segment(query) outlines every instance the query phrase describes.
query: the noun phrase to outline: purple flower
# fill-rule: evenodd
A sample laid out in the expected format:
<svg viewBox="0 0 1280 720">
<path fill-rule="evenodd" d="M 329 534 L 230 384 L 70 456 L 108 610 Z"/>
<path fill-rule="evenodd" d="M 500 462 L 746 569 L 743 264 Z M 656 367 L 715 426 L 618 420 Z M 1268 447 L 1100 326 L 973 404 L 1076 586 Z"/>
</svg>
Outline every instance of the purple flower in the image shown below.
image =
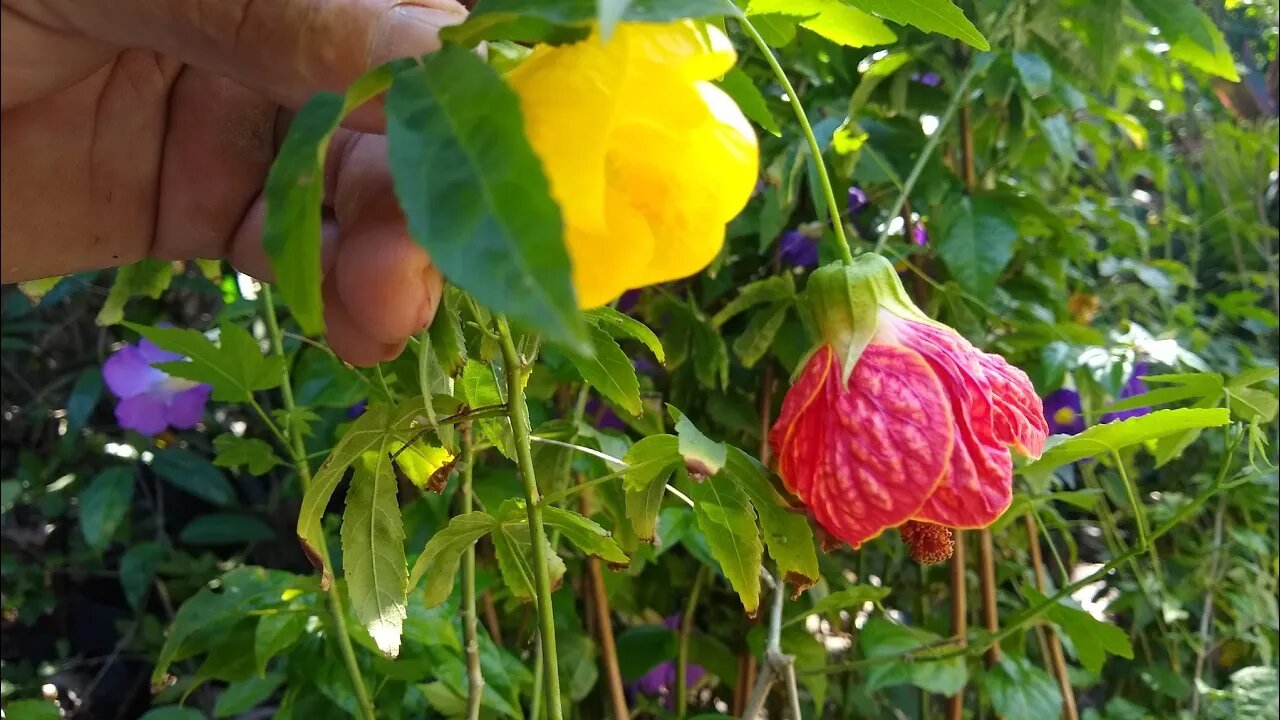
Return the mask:
<svg viewBox="0 0 1280 720">
<path fill-rule="evenodd" d="M 646 357 L 638 357 L 632 360 L 634 368 L 638 374 L 652 377 L 656 375 L 660 372 L 660 367 L 655 363 Z"/>
<path fill-rule="evenodd" d="M 759 178 L 753 190 L 752 195 L 753 197 L 760 194 L 765 190 L 766 186 L 765 180 L 763 178 Z"/>
<path fill-rule="evenodd" d="M 367 399 L 362 399 L 348 408 L 346 412 L 346 417 L 349 419 L 353 419 L 357 418 L 365 412 L 368 403 Z"/>
<path fill-rule="evenodd" d="M 935 72 L 930 71 L 922 74 L 920 73 L 916 73 L 912 75 L 911 79 L 929 87 L 936 87 L 940 85 L 941 79 L 939 75 Z"/>
<path fill-rule="evenodd" d="M 867 195 L 861 188 L 854 186 L 850 186 L 848 193 L 848 210 L 850 215 L 857 215 L 868 206 L 869 202 Z"/>
<path fill-rule="evenodd" d="M 656 665 L 644 675 L 629 684 L 629 689 L 633 692 L 660 699 L 668 709 L 675 709 L 675 692 L 677 676 L 677 668 L 675 660 L 667 660 Z M 697 684 L 705 674 L 704 667 L 691 663 L 686 666 L 686 688 L 691 688 Z M 667 617 L 664 622 L 665 627 L 674 631 L 678 629 L 681 617 L 678 613 Z"/>
<path fill-rule="evenodd" d="M 913 225 L 912 232 L 912 239 L 914 243 L 919 246 L 923 246 L 927 245 L 929 240 L 927 231 L 923 223 L 918 222 Z"/>
<path fill-rule="evenodd" d="M 1136 362 L 1130 376 L 1123 387 L 1117 401 L 1121 401 L 1147 392 L 1147 387 L 1141 377 L 1149 372 L 1148 365 L 1144 362 Z M 1144 406 L 1116 412 L 1106 413 L 1100 418 L 1099 422 L 1104 424 L 1110 422 L 1142 416 L 1150 413 L 1150 408 Z"/>
<path fill-rule="evenodd" d="M 1084 431 L 1084 418 L 1082 413 L 1081 398 L 1077 391 L 1061 387 L 1044 398 L 1043 402 L 1045 418 L 1052 434 L 1076 434 Z"/>
<path fill-rule="evenodd" d="M 620 296 L 616 305 L 616 311 L 626 314 L 630 314 L 636 308 L 642 292 L 638 289 L 632 289 L 626 291 Z"/>
<path fill-rule="evenodd" d="M 589 421 L 593 423 L 598 429 L 607 430 L 615 430 L 624 432 L 627 428 L 626 424 L 606 405 L 596 396 L 589 399 L 585 408 L 585 413 Z"/>
<path fill-rule="evenodd" d="M 116 418 L 122 427 L 134 430 L 141 434 L 153 436 L 164 432 L 166 428 L 191 429 L 201 420 L 211 392 L 210 385 L 172 376 L 151 365 L 155 363 L 184 360 L 183 356 L 161 349 L 145 338 L 136 345 L 126 345 L 111 355 L 103 365 L 103 376 L 108 389 L 121 400 L 115 408 Z"/>
<path fill-rule="evenodd" d="M 782 235 L 779 242 L 779 255 L 785 264 L 792 267 L 813 268 L 817 266 L 819 259 L 817 241 L 800 230 L 789 230 Z"/>
</svg>

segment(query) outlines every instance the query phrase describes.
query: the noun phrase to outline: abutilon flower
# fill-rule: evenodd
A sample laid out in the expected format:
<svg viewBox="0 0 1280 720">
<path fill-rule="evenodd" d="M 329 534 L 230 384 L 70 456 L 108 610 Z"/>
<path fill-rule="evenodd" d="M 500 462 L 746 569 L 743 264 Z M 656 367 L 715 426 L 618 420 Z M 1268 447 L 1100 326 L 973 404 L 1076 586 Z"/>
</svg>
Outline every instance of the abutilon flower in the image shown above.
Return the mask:
<svg viewBox="0 0 1280 720">
<path fill-rule="evenodd" d="M 898 528 L 918 561 L 935 563 L 950 556 L 950 528 L 984 528 L 1002 515 L 1012 499 L 1012 449 L 1032 458 L 1041 454 L 1047 433 L 1042 404 L 1026 374 L 997 355 L 982 352 L 949 327 L 931 320 L 911 302 L 891 264 L 879 255 L 864 254 L 847 266 L 835 263 L 812 274 L 805 293 L 823 341 L 806 360 L 786 398 L 769 438 L 783 482 L 804 504 L 827 533 L 855 548 L 890 528 Z"/>
</svg>

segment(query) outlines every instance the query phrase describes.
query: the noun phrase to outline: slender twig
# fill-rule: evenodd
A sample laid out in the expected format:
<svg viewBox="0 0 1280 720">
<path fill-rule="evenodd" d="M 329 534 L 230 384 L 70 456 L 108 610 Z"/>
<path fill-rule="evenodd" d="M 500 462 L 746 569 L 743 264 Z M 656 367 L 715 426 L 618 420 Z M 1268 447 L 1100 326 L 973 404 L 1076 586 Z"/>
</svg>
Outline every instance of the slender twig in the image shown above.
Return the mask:
<svg viewBox="0 0 1280 720">
<path fill-rule="evenodd" d="M 1211 645 L 1215 595 L 1220 571 L 1224 518 L 1227 504 L 1224 496 L 1219 501 L 1214 520 L 1214 532 L 1211 550 L 1204 604 L 1199 627 L 1200 645 L 1196 653 L 1191 711 L 1192 717 L 1199 717 L 1202 697 L 1200 690 L 1204 666 Z"/>
<path fill-rule="evenodd" d="M 984 627 L 993 634 L 999 630 L 999 624 L 995 576 L 993 539 L 989 528 L 984 528 L 979 531 L 979 564 L 980 594 L 982 602 L 982 612 Z M 998 665 L 1000 658 L 1000 646 L 996 644 L 988 648 L 985 656 L 988 667 Z"/>
<path fill-rule="evenodd" d="M 547 713 L 550 720 L 562 720 L 562 713 L 551 583 L 547 565 L 546 535 L 531 450 L 531 432 L 528 411 L 524 396 L 525 381 L 530 370 L 526 360 L 517 353 L 509 324 L 504 316 L 497 316 L 496 326 L 505 367 L 508 413 L 515 442 L 515 450 L 526 501 L 526 511 L 532 539 L 530 553 L 533 567 L 540 642 L 544 671 Z"/>
<path fill-rule="evenodd" d="M 956 530 L 954 534 L 954 551 L 951 561 L 950 571 L 951 591 L 951 619 L 953 642 L 964 647 L 968 633 L 967 619 L 966 534 L 964 530 Z M 963 720 L 965 688 L 962 684 L 955 694 L 947 698 L 947 720 Z"/>
<path fill-rule="evenodd" d="M 613 712 L 614 720 L 630 720 L 630 713 L 626 699 L 618 662 L 616 645 L 612 625 L 612 614 L 603 578 L 600 558 L 591 555 L 587 560 L 587 566 L 597 634 L 600 642 L 605 679 Z M 587 515 L 587 496 L 581 495 L 579 507 L 583 515 Z"/>
<path fill-rule="evenodd" d="M 1061 717 L 1065 720 L 1078 720 L 1078 713 L 1073 690 L 1061 644 L 1055 631 L 1050 627 L 1044 627 L 1043 637 L 1048 649 L 1048 658 L 1055 677 L 1059 685 L 1060 693 L 1063 701 Z M 1030 556 L 1036 585 L 1041 594 L 1047 594 L 1047 580 L 1041 551 L 1036 519 L 1029 513 L 1023 516 L 1028 539 Z"/>
<path fill-rule="evenodd" d="M 822 157 L 822 150 L 795 89 L 765 40 L 744 15 L 737 18 L 743 29 L 759 49 L 782 87 L 785 93 L 808 144 L 820 186 L 826 202 L 839 254 L 843 262 L 847 264 L 852 262 L 852 253 L 844 230 L 840 206 L 836 199 L 828 172 Z"/>
<path fill-rule="evenodd" d="M 339 588 L 333 587 L 326 594 L 335 635 L 347 674 L 351 682 L 362 720 L 376 720 L 376 710 L 360 670 L 346 621 L 346 613 Z M 281 395 L 286 412 L 293 413 L 296 409 L 287 359 L 283 348 L 282 335 L 276 315 L 270 285 L 264 282 L 260 284 L 264 319 L 270 336 L 272 352 L 281 359 L 282 376 Z M 298 423 L 290 422 L 287 427 L 291 442 L 285 447 L 292 457 L 304 491 L 310 485 L 311 475 L 304 448 L 303 438 Z M 321 542 L 319 548 L 325 567 L 330 565 L 327 543 Z"/>
<path fill-rule="evenodd" d="M 701 565 L 695 577 L 681 621 L 678 640 L 676 687 L 677 717 L 683 718 L 687 715 L 688 699 L 687 676 L 689 638 L 692 630 L 694 614 L 709 573 L 707 565 Z"/>
<path fill-rule="evenodd" d="M 784 584 L 776 581 L 763 570 L 762 577 L 768 576 L 773 590 L 773 601 L 770 611 L 765 657 L 754 688 L 743 714 L 743 720 L 757 720 L 773 686 L 779 682 L 783 682 L 791 716 L 794 720 L 800 720 L 801 714 L 794 662 L 794 657 L 783 653 L 781 649 L 781 634 L 784 623 L 782 618 L 786 597 L 786 588 Z"/>
<path fill-rule="evenodd" d="M 463 555 L 461 572 L 462 592 L 462 620 L 468 681 L 467 720 L 479 720 L 485 682 L 480 663 L 477 629 L 476 576 L 476 559 L 474 543 L 469 543 Z M 471 425 L 465 422 L 461 429 L 461 481 L 459 492 L 461 505 L 460 512 L 464 515 L 472 511 L 473 451 Z"/>
</svg>

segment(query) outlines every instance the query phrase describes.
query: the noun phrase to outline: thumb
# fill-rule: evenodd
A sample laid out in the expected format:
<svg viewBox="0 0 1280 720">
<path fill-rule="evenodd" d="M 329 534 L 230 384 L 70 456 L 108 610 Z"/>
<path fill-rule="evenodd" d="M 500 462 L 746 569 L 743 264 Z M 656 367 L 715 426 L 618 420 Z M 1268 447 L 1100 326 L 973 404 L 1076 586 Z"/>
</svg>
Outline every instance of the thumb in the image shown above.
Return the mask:
<svg viewBox="0 0 1280 720">
<path fill-rule="evenodd" d="M 440 47 L 439 30 L 465 20 L 467 10 L 453 0 L 47 0 L 51 10 L 79 33 L 123 47 L 151 49 L 263 91 L 282 104 L 296 108 L 318 90 L 340 90 L 367 69 L 392 59 L 428 53 Z"/>
</svg>

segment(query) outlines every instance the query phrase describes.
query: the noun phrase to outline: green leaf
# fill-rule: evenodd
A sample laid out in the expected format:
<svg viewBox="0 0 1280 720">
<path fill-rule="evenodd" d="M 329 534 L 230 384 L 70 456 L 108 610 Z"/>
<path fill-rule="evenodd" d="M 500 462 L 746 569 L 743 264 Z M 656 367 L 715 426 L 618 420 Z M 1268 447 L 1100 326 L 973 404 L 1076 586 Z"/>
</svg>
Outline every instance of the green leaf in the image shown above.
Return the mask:
<svg viewBox="0 0 1280 720">
<path fill-rule="evenodd" d="M 716 473 L 702 481 L 692 483 L 689 494 L 694 501 L 694 512 L 699 527 L 706 538 L 712 554 L 721 567 L 723 573 L 739 596 L 747 613 L 754 616 L 759 606 L 763 547 L 756 521 L 756 514 L 745 491 L 724 473 Z"/>
<path fill-rule="evenodd" d="M 851 120 L 846 129 L 852 136 L 865 138 L 865 134 L 855 132 L 856 126 L 851 119 L 859 117 L 861 110 L 868 100 L 873 92 L 881 83 L 885 79 L 891 76 L 914 58 L 911 52 L 891 52 L 880 59 L 872 61 L 860 78 L 858 84 L 851 97 L 849 107 L 849 116 Z M 837 152 L 841 148 L 837 144 Z"/>
<path fill-rule="evenodd" d="M 689 419 L 673 406 L 668 405 L 669 412 L 676 424 L 675 429 L 677 434 L 679 451 L 691 473 L 696 472 L 708 476 L 719 473 L 727 461 L 728 447 L 725 443 L 712 441 L 697 428 Z"/>
<path fill-rule="evenodd" d="M 103 387 L 103 380 L 100 368 L 94 367 L 85 370 L 78 377 L 66 401 L 67 419 L 67 435 L 73 435 L 83 428 L 100 399 Z"/>
<path fill-rule="evenodd" d="M 186 329 L 151 327 L 128 323 L 123 323 L 161 348 L 188 357 L 189 361 L 179 361 L 156 363 L 155 367 L 175 376 L 213 385 L 213 400 L 228 402 L 246 402 L 252 399 L 252 392 L 276 388 L 282 380 L 283 358 L 264 356 L 257 342 L 247 331 L 235 324 L 224 322 L 220 327 L 220 345 L 216 346 L 200 332 Z"/>
<path fill-rule="evenodd" d="M 134 545 L 127 550 L 120 560 L 119 579 L 123 593 L 131 608 L 136 611 L 142 608 L 161 560 L 167 552 L 166 546 L 154 541 L 149 541 Z"/>
<path fill-rule="evenodd" d="M 605 529 L 593 521 L 575 512 L 549 505 L 543 508 L 544 522 L 548 527 L 559 529 L 564 537 L 581 551 L 600 558 L 612 565 L 627 565 L 631 561 Z"/>
<path fill-rule="evenodd" d="M 860 584 L 831 593 L 817 601 L 810 610 L 801 613 L 791 618 L 786 622 L 789 624 L 804 620 L 808 615 L 821 615 L 838 611 L 860 609 L 868 602 L 878 602 L 889 594 L 890 588 Z"/>
<path fill-rule="evenodd" d="M 214 717 L 220 719 L 235 716 L 257 707 L 265 701 L 278 689 L 285 679 L 284 674 L 273 673 L 266 675 L 230 683 L 218 696 L 214 709 Z"/>
<path fill-rule="evenodd" d="M 459 289 L 449 285 L 442 294 L 441 301 L 429 329 L 430 342 L 443 373 L 449 377 L 455 377 L 460 373 L 467 358 L 467 349 L 461 323 L 459 304 L 464 302 Z M 427 388 L 423 387 L 422 392 L 427 394 Z"/>
<path fill-rule="evenodd" d="M 616 339 L 631 338 L 640 341 L 652 352 L 660 363 L 666 363 L 665 354 L 661 342 L 651 329 L 638 320 L 622 313 L 611 307 L 605 306 L 584 312 L 585 316 Z"/>
<path fill-rule="evenodd" d="M 1245 387 L 1228 390 L 1229 406 L 1233 413 L 1247 422 L 1269 423 L 1275 418 L 1280 407 L 1280 401 L 1272 391 Z"/>
<path fill-rule="evenodd" d="M 276 537 L 273 529 L 257 517 L 238 513 L 210 513 L 198 516 L 185 526 L 180 535 L 182 542 L 191 545 L 235 545 L 267 541 Z"/>
<path fill-rule="evenodd" d="M 531 565 L 532 559 L 532 538 L 528 523 L 502 522 L 492 536 L 496 556 L 503 581 L 516 598 L 528 601 L 535 597 L 535 576 Z M 557 555 L 547 539 L 540 538 L 553 585 L 558 584 L 566 569 L 562 559 Z"/>
<path fill-rule="evenodd" d="M 151 463 L 151 469 L 163 479 L 175 486 L 212 504 L 225 507 L 235 502 L 236 496 L 234 490 L 219 470 L 202 457 L 183 449 L 175 448 L 167 448 L 156 452 Z"/>
<path fill-rule="evenodd" d="M 793 302 L 796 296 L 795 282 L 791 274 L 785 274 L 770 277 L 744 285 L 736 297 L 722 308 L 711 320 L 712 327 L 718 329 L 730 319 L 745 310 L 759 304 L 770 303 Z"/>
<path fill-rule="evenodd" d="M 562 239 L 562 221 L 541 165 L 523 131 L 521 113 L 516 95 L 480 57 L 459 46 L 448 45 L 398 73 L 387 95 L 386 106 L 390 168 L 411 235 L 430 253 L 433 261 L 451 281 L 493 311 L 503 313 L 582 353 L 588 349 L 572 287 L 570 261 Z"/>
<path fill-rule="evenodd" d="M 1231 696 L 1235 718 L 1275 718 L 1280 710 L 1280 674 L 1275 667 L 1252 666 L 1239 669 L 1231 675 Z"/>
<path fill-rule="evenodd" d="M 735 353 L 744 367 L 752 367 L 773 347 L 777 334 L 783 325 L 792 306 L 788 303 L 780 303 L 761 310 L 752 315 L 746 327 L 734 342 L 733 347 Z"/>
<path fill-rule="evenodd" d="M 1171 386 L 1157 388 L 1119 401 L 1102 409 L 1101 413 L 1113 413 L 1136 408 L 1147 407 L 1194 398 L 1218 400 L 1224 389 L 1223 377 L 1215 373 L 1188 373 L 1164 375 L 1145 376 L 1141 379 L 1151 384 L 1162 384 Z"/>
<path fill-rule="evenodd" d="M 214 465 L 227 468 L 245 467 L 249 474 L 257 476 L 263 475 L 282 462 L 269 443 L 257 438 L 238 437 L 231 433 L 224 433 L 213 439 L 216 453 Z"/>
<path fill-rule="evenodd" d="M 1058 113 L 1046 118 L 1034 113 L 1035 120 L 1051 149 L 1065 165 L 1071 165 L 1076 162 L 1077 154 L 1074 133 L 1069 122 L 1063 113 Z"/>
<path fill-rule="evenodd" d="M 354 615 L 368 631 L 380 650 L 388 657 L 398 656 L 403 623 L 406 613 L 408 571 L 404 547 L 405 534 L 397 499 L 397 481 L 384 441 L 378 448 L 359 455 L 347 495 L 341 531 L 344 576 Z"/>
<path fill-rule="evenodd" d="M 474 360 L 467 360 L 464 366 L 461 385 L 462 396 L 467 405 L 472 408 L 501 404 L 505 402 L 497 379 L 491 366 Z M 514 448 L 509 421 L 504 417 L 477 420 L 476 423 L 482 435 L 509 459 L 514 459 Z"/>
<path fill-rule="evenodd" d="M 1046 610 L 1047 617 L 1062 630 L 1071 641 L 1075 654 L 1085 668 L 1094 674 L 1101 671 L 1107 654 L 1129 659 L 1134 657 L 1128 634 L 1117 626 L 1098 619 L 1089 613 L 1061 601 L 1049 605 Z M 1035 606 L 1046 602 L 1048 598 L 1033 588 L 1023 585 L 1022 594 Z"/>
<path fill-rule="evenodd" d="M 1012 57 L 1012 62 L 1028 95 L 1032 98 L 1039 98 L 1048 93 L 1052 87 L 1053 75 L 1052 69 L 1045 59 L 1038 54 L 1026 52 L 1013 52 Z"/>
<path fill-rule="evenodd" d="M 962 656 L 936 661 L 929 660 L 926 656 L 907 661 L 884 661 L 870 667 L 867 672 L 865 687 L 867 691 L 904 684 L 910 684 L 936 694 L 950 696 L 962 689 L 967 681 L 968 672 Z M 886 658 L 897 657 L 920 648 L 937 644 L 941 639 L 938 635 L 918 628 L 899 625 L 879 617 L 872 617 L 866 622 L 859 635 L 861 646 L 867 658 Z M 936 652 L 945 652 L 948 648 L 940 647 Z"/>
<path fill-rule="evenodd" d="M 643 676 L 659 664 L 675 657 L 678 649 L 676 633 L 661 625 L 638 625 L 626 629 L 617 636 L 616 645 L 619 671 L 624 681 L 630 683 Z"/>
<path fill-rule="evenodd" d="M 1275 382 L 1280 372 L 1277 368 L 1261 367 L 1257 367 L 1242 372 L 1234 376 L 1227 382 L 1227 386 L 1233 389 L 1247 387 L 1265 382 Z"/>
<path fill-rule="evenodd" d="M 156 661 L 152 676 L 153 684 L 161 682 L 184 642 L 197 632 L 239 620 L 251 612 L 278 606 L 286 593 L 306 584 L 308 580 L 286 572 L 251 566 L 242 566 L 224 574 L 212 585 L 202 589 L 183 604 L 178 611 Z"/>
<path fill-rule="evenodd" d="M 275 273 L 277 287 L 303 332 L 309 335 L 319 334 L 324 328 L 321 293 L 321 209 L 324 198 L 324 163 L 330 140 L 344 117 L 386 89 L 391 81 L 393 66 L 381 66 L 366 73 L 349 86 L 345 96 L 327 92 L 315 95 L 297 112 L 289 126 L 289 132 L 277 153 L 266 182 L 266 214 L 263 231 L 263 246 Z"/>
<path fill-rule="evenodd" d="M 22 494 L 23 490 L 23 485 L 22 481 L 15 479 L 0 480 L 0 513 L 7 513 L 15 505 Z"/>
<path fill-rule="evenodd" d="M 679 440 L 674 436 L 664 434 L 647 436 L 630 447 L 623 459 L 627 464 L 628 468 L 624 475 L 626 514 L 638 539 L 648 542 L 653 540 L 666 485 L 682 460 L 679 450 Z"/>
<path fill-rule="evenodd" d="M 408 588 L 415 589 L 420 581 L 425 579 L 426 583 L 421 599 L 423 606 L 433 607 L 445 601 L 453 591 L 454 579 L 462 554 L 480 538 L 497 528 L 498 524 L 493 517 L 483 512 L 476 511 L 453 517 L 446 526 L 433 536 L 416 560 L 409 577 Z"/>
<path fill-rule="evenodd" d="M 950 0 L 849 0 L 851 4 L 861 9 L 900 24 L 911 25 L 927 32 L 939 33 L 962 41 L 983 52 L 990 49 L 988 42 L 977 29 Z"/>
<path fill-rule="evenodd" d="M 1147 415 L 1090 427 L 1080 434 L 1067 438 L 1045 451 L 1040 459 L 1021 468 L 1020 473 L 1027 475 L 1050 471 L 1060 466 L 1190 429 L 1201 429 L 1226 425 L 1229 420 L 1228 410 L 1220 408 L 1204 409 L 1184 408 L 1155 411 Z"/>
<path fill-rule="evenodd" d="M 24 699 L 5 702 L 4 709 L 6 720 L 60 720 L 62 715 L 57 702 L 49 700 Z"/>
<path fill-rule="evenodd" d="M 1150 23 L 1158 28 L 1162 37 L 1170 44 L 1169 55 L 1208 73 L 1236 82 L 1240 79 L 1229 47 L 1210 17 L 1203 12 L 1190 0 L 1133 0 L 1133 5 Z"/>
<path fill-rule="evenodd" d="M 100 552 L 108 544 L 128 512 L 132 501 L 134 489 L 134 474 L 130 468 L 116 466 L 102 470 L 92 480 L 79 499 L 81 529 L 86 542 L 93 550 Z"/>
<path fill-rule="evenodd" d="M 1013 257 L 1013 249 L 1018 237 L 1016 225 L 999 199 L 991 196 L 978 195 L 964 198 L 950 208 L 944 218 L 944 227 L 938 242 L 938 251 L 952 277 L 966 290 L 980 297 L 989 297 L 1000 274 Z"/>
<path fill-rule="evenodd" d="M 630 359 L 609 332 L 594 324 L 589 329 L 591 353 L 587 355 L 571 354 L 570 359 L 584 380 L 615 404 L 634 416 L 640 415 L 643 411 L 637 375 Z"/>
<path fill-rule="evenodd" d="M 793 585 L 798 592 L 812 585 L 820 577 L 812 527 L 805 517 L 791 510 L 788 503 L 770 482 L 766 468 L 737 447 L 729 447 L 727 461 L 722 472 L 730 482 L 744 490 L 758 516 L 767 549 L 784 581 Z"/>
<path fill-rule="evenodd" d="M 253 648 L 258 674 L 262 676 L 271 658 L 291 647 L 305 631 L 309 615 L 295 612 L 264 613 L 255 628 Z"/>
<path fill-rule="evenodd" d="M 120 267 L 117 271 L 109 294 L 96 318 L 96 324 L 100 326 L 109 326 L 121 323 L 124 318 L 124 308 L 129 299 L 135 296 L 145 296 L 156 300 L 168 289 L 173 275 L 173 262 L 169 261 L 146 258 L 132 265 Z"/>
<path fill-rule="evenodd" d="M 840 0 L 752 0 L 747 10 L 748 15 L 762 15 L 777 14 L 806 17 L 800 22 L 801 26 L 838 44 L 853 47 L 862 47 L 894 43 L 898 36 L 878 18 Z"/>
<path fill-rule="evenodd" d="M 352 423 L 313 477 L 304 494 L 299 512 L 297 531 L 300 544 L 311 563 L 322 572 L 322 587 L 327 588 L 332 579 L 332 567 L 323 560 L 321 549 L 325 547 L 322 518 L 332 495 L 348 467 L 362 454 L 374 448 L 381 450 L 390 426 L 390 413 L 386 406 L 378 405 L 370 407 Z"/>
<path fill-rule="evenodd" d="M 205 720 L 204 714 L 195 708 L 185 707 L 178 705 L 169 705 L 167 706 L 155 707 L 143 714 L 139 720 Z"/>
<path fill-rule="evenodd" d="M 1006 655 L 1001 658 L 999 664 L 988 671 L 983 678 L 983 686 L 997 715 L 1008 720 L 1039 720 L 1058 717 L 1061 711 L 1062 697 L 1058 684 L 1052 677 L 1023 657 L 1013 657 Z"/>
<path fill-rule="evenodd" d="M 636 2 L 632 0 L 543 0 L 537 3 L 529 3 L 522 0 L 486 0 L 478 5 L 463 24 L 445 29 L 441 34 L 443 39 L 465 45 L 471 45 L 486 40 L 509 40 L 530 43 L 541 41 L 559 43 L 579 40 L 587 35 L 590 25 L 599 18 L 605 38 L 609 36 L 608 29 L 618 22 L 666 22 L 682 18 L 703 18 L 717 16 L 736 16 L 739 11 L 732 3 L 719 0 L 683 0 L 679 2 Z"/>
<path fill-rule="evenodd" d="M 750 77 L 739 68 L 733 67 L 716 83 L 736 103 L 746 117 L 774 136 L 781 137 L 781 131 L 777 121 L 772 114 L 763 95 Z"/>
</svg>

